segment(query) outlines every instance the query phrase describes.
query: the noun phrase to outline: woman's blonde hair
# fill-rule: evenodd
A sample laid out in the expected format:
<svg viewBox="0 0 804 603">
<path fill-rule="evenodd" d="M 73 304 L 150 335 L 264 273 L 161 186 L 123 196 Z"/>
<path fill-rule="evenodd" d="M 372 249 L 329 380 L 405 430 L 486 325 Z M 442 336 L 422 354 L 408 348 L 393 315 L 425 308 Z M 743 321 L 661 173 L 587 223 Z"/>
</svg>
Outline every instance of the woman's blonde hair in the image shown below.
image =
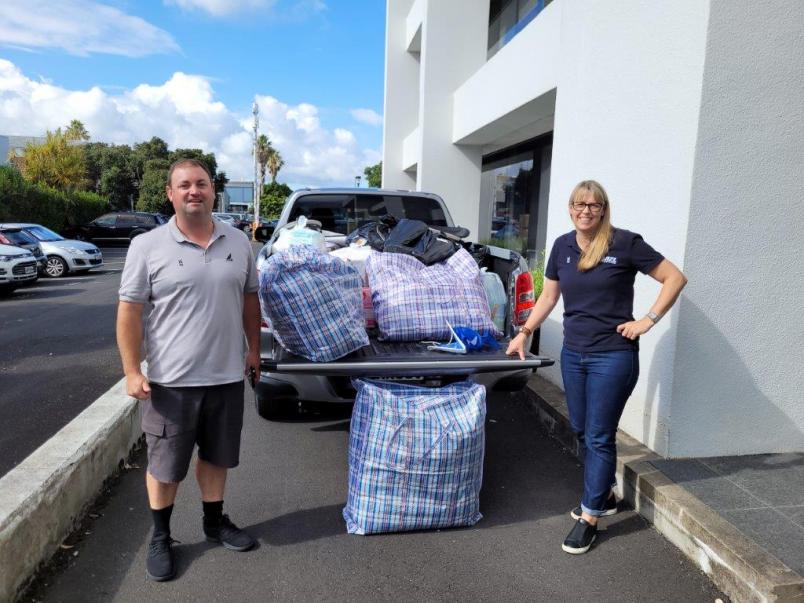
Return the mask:
<svg viewBox="0 0 804 603">
<path fill-rule="evenodd" d="M 587 193 L 591 192 L 596 202 L 602 204 L 602 217 L 594 238 L 586 249 L 582 251 L 578 265 L 578 270 L 583 272 L 591 269 L 598 265 L 607 254 L 613 233 L 613 228 L 611 224 L 611 213 L 609 200 L 604 188 L 597 182 L 593 180 L 585 180 L 576 185 L 571 194 L 569 202 L 570 209 L 575 202 L 582 202 Z"/>
</svg>

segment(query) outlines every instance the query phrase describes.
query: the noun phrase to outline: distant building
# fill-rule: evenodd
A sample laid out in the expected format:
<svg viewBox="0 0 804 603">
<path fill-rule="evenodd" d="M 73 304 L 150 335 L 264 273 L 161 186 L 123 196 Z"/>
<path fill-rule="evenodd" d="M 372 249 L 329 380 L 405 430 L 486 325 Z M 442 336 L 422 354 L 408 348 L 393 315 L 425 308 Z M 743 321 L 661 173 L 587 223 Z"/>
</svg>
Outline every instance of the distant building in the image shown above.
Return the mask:
<svg viewBox="0 0 804 603">
<path fill-rule="evenodd" d="M 253 203 L 253 196 L 254 192 L 253 182 L 249 181 L 230 181 L 225 185 L 224 192 L 219 194 L 219 200 L 220 210 L 226 212 L 238 212 L 243 213 L 248 212 Z"/>
<path fill-rule="evenodd" d="M 37 136 L 24 136 L 0 135 L 0 165 L 9 165 L 8 157 L 10 152 L 13 152 L 20 157 L 23 153 L 26 145 L 30 143 L 41 144 L 45 142 L 45 137 Z"/>
</svg>

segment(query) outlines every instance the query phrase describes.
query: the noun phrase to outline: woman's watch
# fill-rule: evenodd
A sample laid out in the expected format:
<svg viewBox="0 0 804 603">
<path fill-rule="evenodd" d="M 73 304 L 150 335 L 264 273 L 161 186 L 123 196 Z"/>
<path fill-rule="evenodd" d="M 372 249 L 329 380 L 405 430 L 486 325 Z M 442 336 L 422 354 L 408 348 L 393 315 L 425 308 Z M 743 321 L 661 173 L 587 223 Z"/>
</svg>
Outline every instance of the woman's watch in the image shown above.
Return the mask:
<svg viewBox="0 0 804 603">
<path fill-rule="evenodd" d="M 658 323 L 660 319 L 660 316 L 654 312 L 653 311 L 649 311 L 646 315 L 652 322 L 654 325 Z"/>
<path fill-rule="evenodd" d="M 519 333 L 522 333 L 528 336 L 532 335 L 533 331 L 533 330 L 524 325 L 522 325 L 519 329 Z"/>
</svg>

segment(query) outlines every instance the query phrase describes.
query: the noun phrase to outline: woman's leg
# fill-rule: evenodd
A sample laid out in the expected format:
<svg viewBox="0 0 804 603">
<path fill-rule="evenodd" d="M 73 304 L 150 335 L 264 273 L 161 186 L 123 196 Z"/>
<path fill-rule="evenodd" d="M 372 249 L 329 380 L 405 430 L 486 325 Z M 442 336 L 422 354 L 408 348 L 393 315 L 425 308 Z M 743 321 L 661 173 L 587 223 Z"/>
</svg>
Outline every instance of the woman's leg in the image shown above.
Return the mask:
<svg viewBox="0 0 804 603">
<path fill-rule="evenodd" d="M 584 356 L 580 353 L 563 348 L 561 354 L 561 368 L 571 427 L 577 438 L 579 447 L 579 457 L 583 463 L 586 454 L 585 435 L 587 396 L 586 372 L 583 361 Z"/>
<path fill-rule="evenodd" d="M 634 351 L 589 353 L 584 364 L 587 371 L 586 388 L 585 444 L 587 448 L 584 470 L 584 493 L 581 510 L 595 518 L 601 515 L 615 479 L 616 463 L 616 430 L 625 405 L 636 384 L 639 373 L 638 353 Z"/>
</svg>

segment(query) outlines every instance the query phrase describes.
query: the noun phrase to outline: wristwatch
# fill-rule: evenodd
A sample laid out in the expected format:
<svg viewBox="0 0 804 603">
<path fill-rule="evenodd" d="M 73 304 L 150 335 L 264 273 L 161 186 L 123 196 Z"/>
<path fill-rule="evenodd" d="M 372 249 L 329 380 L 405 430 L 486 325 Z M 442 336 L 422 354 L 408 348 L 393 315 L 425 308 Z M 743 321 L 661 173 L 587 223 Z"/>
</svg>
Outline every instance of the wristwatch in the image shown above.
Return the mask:
<svg viewBox="0 0 804 603">
<path fill-rule="evenodd" d="M 652 321 L 654 325 L 658 323 L 660 319 L 660 316 L 654 312 L 650 311 L 645 315 Z"/>
<path fill-rule="evenodd" d="M 532 335 L 533 331 L 529 328 L 524 325 L 519 328 L 519 333 L 522 333 L 528 336 Z"/>
</svg>

